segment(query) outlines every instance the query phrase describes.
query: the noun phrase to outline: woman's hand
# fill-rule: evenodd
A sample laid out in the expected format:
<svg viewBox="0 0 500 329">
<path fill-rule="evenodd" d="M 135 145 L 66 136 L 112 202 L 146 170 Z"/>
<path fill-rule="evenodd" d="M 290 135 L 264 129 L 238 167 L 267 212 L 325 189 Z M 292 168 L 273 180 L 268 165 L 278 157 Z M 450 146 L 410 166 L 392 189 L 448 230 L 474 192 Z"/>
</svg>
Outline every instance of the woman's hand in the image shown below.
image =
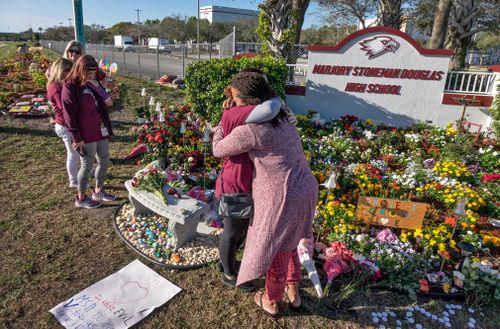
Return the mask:
<svg viewBox="0 0 500 329">
<path fill-rule="evenodd" d="M 237 105 L 236 104 L 233 98 L 226 98 L 228 99 L 224 100 L 223 105 L 223 109 L 228 109 L 233 107 Z"/>
<path fill-rule="evenodd" d="M 73 143 L 72 145 L 73 149 L 74 149 L 80 153 L 80 155 L 83 151 L 84 142 L 82 141 L 81 141 L 77 143 Z"/>
</svg>

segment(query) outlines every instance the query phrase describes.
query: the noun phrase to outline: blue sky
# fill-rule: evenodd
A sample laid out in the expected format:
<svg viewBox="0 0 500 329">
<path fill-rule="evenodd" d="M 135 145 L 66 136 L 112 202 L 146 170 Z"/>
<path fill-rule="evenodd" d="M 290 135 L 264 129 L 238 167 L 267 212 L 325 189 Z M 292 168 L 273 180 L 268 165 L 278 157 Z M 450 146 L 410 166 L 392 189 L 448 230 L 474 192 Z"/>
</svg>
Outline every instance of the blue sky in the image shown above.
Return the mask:
<svg viewBox="0 0 500 329">
<path fill-rule="evenodd" d="M 183 16 L 197 16 L 197 0 L 83 0 L 84 23 L 88 25 L 95 23 L 109 27 L 121 21 L 136 21 L 136 13 L 133 9 L 141 9 L 140 20 L 159 18 L 179 14 Z M 18 32 L 26 30 L 31 26 L 36 31 L 40 26 L 44 29 L 62 24 L 68 26 L 68 18 L 73 18 L 72 0 L 0 0 L 0 32 Z M 256 9 L 258 3 L 263 2 L 254 0 L 200 0 L 200 6 L 213 5 L 251 9 Z M 314 5 L 311 5 L 306 16 L 304 27 L 308 27 L 312 24 L 318 24 L 317 10 Z"/>
</svg>

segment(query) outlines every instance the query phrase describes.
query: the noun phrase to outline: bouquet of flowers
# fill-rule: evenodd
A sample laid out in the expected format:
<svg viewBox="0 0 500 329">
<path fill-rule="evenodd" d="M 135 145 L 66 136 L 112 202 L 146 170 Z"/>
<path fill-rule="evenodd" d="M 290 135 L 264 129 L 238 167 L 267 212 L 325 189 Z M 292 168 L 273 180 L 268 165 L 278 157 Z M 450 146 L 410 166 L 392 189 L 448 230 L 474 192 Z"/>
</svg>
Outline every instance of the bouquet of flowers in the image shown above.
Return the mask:
<svg viewBox="0 0 500 329">
<path fill-rule="evenodd" d="M 134 188 L 142 190 L 149 192 L 160 198 L 165 204 L 169 204 L 166 196 L 163 192 L 163 187 L 165 183 L 165 175 L 161 172 L 156 169 L 151 169 L 146 171 L 140 172 L 135 176 L 133 178 L 131 183 Z"/>
</svg>

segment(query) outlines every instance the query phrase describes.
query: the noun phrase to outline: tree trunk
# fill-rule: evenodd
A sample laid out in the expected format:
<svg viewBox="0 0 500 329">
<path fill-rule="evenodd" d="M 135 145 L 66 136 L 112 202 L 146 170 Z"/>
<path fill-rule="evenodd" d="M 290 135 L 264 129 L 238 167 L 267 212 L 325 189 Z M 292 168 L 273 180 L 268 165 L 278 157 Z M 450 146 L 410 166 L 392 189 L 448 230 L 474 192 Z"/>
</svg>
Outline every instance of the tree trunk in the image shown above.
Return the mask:
<svg viewBox="0 0 500 329">
<path fill-rule="evenodd" d="M 431 38 L 429 42 L 429 48 L 434 49 L 439 49 L 443 48 L 446 36 L 448 26 L 448 22 L 451 10 L 452 0 L 439 0 L 437 11 L 434 21 L 433 25 Z"/>
<path fill-rule="evenodd" d="M 450 16 L 450 24 L 446 41 L 446 48 L 454 49 L 455 53 L 450 64 L 452 69 L 460 69 L 464 67 L 466 54 L 468 46 L 474 34 L 473 27 L 475 21 L 479 13 L 479 9 L 475 4 L 474 0 L 452 0 L 452 6 Z"/>
<path fill-rule="evenodd" d="M 378 25 L 392 27 L 398 29 L 400 29 L 402 21 L 402 13 L 401 8 L 402 4 L 402 0 L 379 0 L 378 17 Z"/>
<path fill-rule="evenodd" d="M 269 37 L 266 41 L 267 46 L 272 54 L 277 57 L 286 59 L 287 63 L 295 63 L 297 58 L 293 53 L 294 44 L 299 43 L 304 17 L 311 0 L 269 0 L 259 6 L 269 20 L 270 28 L 270 33 Z"/>
</svg>

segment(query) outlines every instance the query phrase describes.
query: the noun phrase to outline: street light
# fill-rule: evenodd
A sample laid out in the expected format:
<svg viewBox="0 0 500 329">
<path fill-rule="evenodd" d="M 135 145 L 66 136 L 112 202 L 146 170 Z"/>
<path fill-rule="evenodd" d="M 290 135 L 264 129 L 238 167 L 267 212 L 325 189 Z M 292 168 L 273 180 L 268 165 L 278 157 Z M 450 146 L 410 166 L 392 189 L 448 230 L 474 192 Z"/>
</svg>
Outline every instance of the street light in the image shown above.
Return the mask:
<svg viewBox="0 0 500 329">
<path fill-rule="evenodd" d="M 198 56 L 198 60 L 200 60 L 200 24 L 200 0 L 198 0 L 197 3 L 197 9 L 198 7 L 197 14 L 197 40 Z"/>
<path fill-rule="evenodd" d="M 137 12 L 137 21 L 138 37 L 138 44 L 141 45 L 140 36 L 140 23 L 139 14 L 141 10 L 139 9 L 137 9 L 133 10 Z"/>
</svg>

